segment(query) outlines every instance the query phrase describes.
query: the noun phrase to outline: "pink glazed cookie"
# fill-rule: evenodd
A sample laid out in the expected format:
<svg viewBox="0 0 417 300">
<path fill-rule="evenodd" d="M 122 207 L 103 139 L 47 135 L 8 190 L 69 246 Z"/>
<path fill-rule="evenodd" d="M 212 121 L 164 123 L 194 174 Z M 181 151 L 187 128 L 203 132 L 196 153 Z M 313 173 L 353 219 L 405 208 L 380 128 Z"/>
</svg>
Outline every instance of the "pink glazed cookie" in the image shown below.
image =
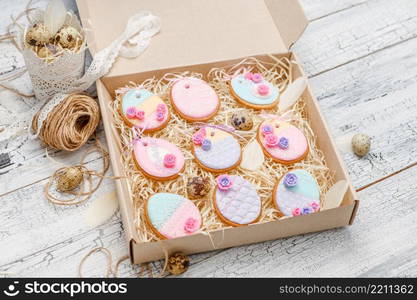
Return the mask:
<svg viewBox="0 0 417 300">
<path fill-rule="evenodd" d="M 161 129 L 166 126 L 169 120 L 169 113 L 167 105 L 157 96 L 151 92 L 145 89 L 132 89 L 124 94 L 119 109 L 119 111 L 125 123 L 131 127 L 135 126 L 147 132 L 152 132 Z"/>
<path fill-rule="evenodd" d="M 257 136 L 265 154 L 270 157 L 275 161 L 284 164 L 291 164 L 303 160 L 308 153 L 309 148 L 307 140 L 303 132 L 293 125 L 285 121 L 282 121 L 278 119 L 268 119 L 261 123 L 259 127 Z"/>
<path fill-rule="evenodd" d="M 161 181 L 175 179 L 179 173 L 183 171 L 185 161 L 182 153 L 177 146 L 163 139 L 157 138 L 144 137 L 137 141 L 134 145 L 133 157 L 137 167 L 147 176 L 152 179 Z"/>
<path fill-rule="evenodd" d="M 190 235 L 199 230 L 202 224 L 202 220 L 201 215 L 197 207 L 189 200 L 179 195 L 170 193 L 157 193 L 150 197 L 146 202 L 145 215 L 145 219 L 152 230 L 162 239 L 170 239 Z"/>
<path fill-rule="evenodd" d="M 255 187 L 250 183 L 241 177 L 240 176 L 224 175 L 217 176 L 216 180 L 217 186 L 214 196 L 214 205 L 216 213 L 223 222 L 229 225 L 236 226 L 241 226 L 256 222 L 260 215 L 261 211 L 261 201 Z"/>
<path fill-rule="evenodd" d="M 183 118 L 189 121 L 205 121 L 213 117 L 217 112 L 220 106 L 219 98 L 213 88 L 204 81 L 193 77 L 186 77 L 176 81 L 171 90 L 171 101 L 176 112 Z"/>
</svg>

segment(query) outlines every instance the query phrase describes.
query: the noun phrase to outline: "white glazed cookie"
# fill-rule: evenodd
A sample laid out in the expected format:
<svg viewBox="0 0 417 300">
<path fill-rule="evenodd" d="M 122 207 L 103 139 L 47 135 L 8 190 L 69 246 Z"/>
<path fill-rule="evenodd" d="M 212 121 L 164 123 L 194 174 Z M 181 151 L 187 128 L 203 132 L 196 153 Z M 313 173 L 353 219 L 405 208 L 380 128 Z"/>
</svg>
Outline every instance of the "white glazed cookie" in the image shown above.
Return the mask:
<svg viewBox="0 0 417 300">
<path fill-rule="evenodd" d="M 212 172 L 224 172 L 232 169 L 239 165 L 241 158 L 241 148 L 239 143 L 231 133 L 220 129 L 207 126 L 207 127 L 202 128 L 193 135 L 193 153 L 198 164 L 205 169 Z"/>
<path fill-rule="evenodd" d="M 273 202 L 277 209 L 285 216 L 296 216 L 309 214 L 318 211 L 320 208 L 320 192 L 318 184 L 315 178 L 307 171 L 300 169 L 295 169 L 285 174 L 275 186 L 273 194 Z"/>
<path fill-rule="evenodd" d="M 219 175 L 216 180 L 217 182 L 217 187 L 214 196 L 214 204 L 215 210 L 221 220 L 227 224 L 234 226 L 241 226 L 256 222 L 260 215 L 261 211 L 261 201 L 254 186 L 240 176 Z"/>
</svg>

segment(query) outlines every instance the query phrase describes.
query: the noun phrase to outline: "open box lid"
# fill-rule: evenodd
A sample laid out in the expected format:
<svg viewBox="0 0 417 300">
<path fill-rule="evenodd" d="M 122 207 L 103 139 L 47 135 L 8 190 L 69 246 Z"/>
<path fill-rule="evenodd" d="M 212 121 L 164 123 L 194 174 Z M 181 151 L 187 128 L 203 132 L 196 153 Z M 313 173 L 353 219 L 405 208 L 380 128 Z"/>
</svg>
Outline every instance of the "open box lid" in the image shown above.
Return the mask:
<svg viewBox="0 0 417 300">
<path fill-rule="evenodd" d="M 93 54 L 106 47 L 123 32 L 129 17 L 141 11 L 149 11 L 161 18 L 162 27 L 161 32 L 152 38 L 149 48 L 142 54 L 136 58 L 130 59 L 119 57 L 108 74 L 107 78 L 169 68 L 227 60 L 231 59 L 268 53 L 280 53 L 287 52 L 290 45 L 296 41 L 303 31 L 307 24 L 307 20 L 297 0 L 179 0 L 175 1 L 161 0 L 77 0 L 80 16 L 84 26 L 87 30 L 87 41 Z"/>
</svg>

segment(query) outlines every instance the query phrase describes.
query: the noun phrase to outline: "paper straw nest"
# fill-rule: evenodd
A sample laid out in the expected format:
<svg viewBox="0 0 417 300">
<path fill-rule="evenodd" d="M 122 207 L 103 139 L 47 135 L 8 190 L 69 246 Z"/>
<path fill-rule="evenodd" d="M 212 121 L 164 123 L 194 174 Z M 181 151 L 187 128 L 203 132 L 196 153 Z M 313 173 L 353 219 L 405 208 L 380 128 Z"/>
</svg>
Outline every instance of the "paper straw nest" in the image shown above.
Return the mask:
<svg viewBox="0 0 417 300">
<path fill-rule="evenodd" d="M 165 74 L 161 79 L 153 78 L 147 79 L 140 86 L 151 91 L 162 98 L 168 106 L 171 113 L 171 118 L 166 128 L 148 135 L 158 138 L 163 138 L 180 147 L 185 157 L 185 169 L 176 180 L 157 182 L 145 176 L 136 168 L 132 155 L 132 146 L 133 133 L 124 123 L 118 111 L 122 92 L 127 89 L 116 90 L 116 99 L 110 105 L 115 117 L 115 124 L 119 131 L 122 143 L 123 162 L 130 187 L 134 204 L 136 225 L 140 241 L 147 242 L 160 240 L 147 225 L 144 212 L 146 200 L 155 193 L 162 192 L 168 192 L 178 194 L 187 198 L 187 180 L 195 176 L 208 177 L 212 183 L 211 192 L 205 198 L 192 201 L 200 210 L 203 222 L 200 232 L 206 233 L 231 226 L 221 222 L 213 207 L 212 198 L 215 191 L 215 179 L 217 175 L 201 169 L 195 161 L 191 151 L 192 145 L 191 135 L 197 130 L 196 126 L 178 116 L 173 110 L 169 96 L 171 87 L 175 78 L 183 76 L 191 76 L 202 78 L 202 74 L 189 72 Z M 255 186 L 262 202 L 262 212 L 258 223 L 272 221 L 281 218 L 272 202 L 272 191 L 277 180 L 290 169 L 297 168 L 302 168 L 310 172 L 316 179 L 319 185 L 322 198 L 334 182 L 333 174 L 326 166 L 324 155 L 316 145 L 316 137 L 309 124 L 304 101 L 301 97 L 293 108 L 292 123 L 302 130 L 306 136 L 309 144 L 309 153 L 303 161 L 288 166 L 273 162 L 270 158 L 266 157 L 262 166 L 257 171 L 248 171 L 239 167 L 227 173 L 234 175 L 240 175 Z M 254 127 L 249 131 L 236 131 L 239 135 L 243 136 L 244 140 L 238 139 L 243 151 L 246 144 L 256 137 L 258 125 L 264 120 L 258 115 L 262 113 L 278 114 L 278 108 L 260 111 L 242 107 L 230 94 L 226 78 L 243 67 L 248 71 L 262 73 L 263 77 L 278 87 L 281 93 L 293 79 L 291 71 L 293 62 L 286 58 L 279 59 L 273 56 L 274 63 L 264 62 L 254 58 L 248 58 L 235 65 L 225 68 L 213 68 L 204 78 L 216 91 L 221 101 L 221 106 L 217 115 L 208 122 L 212 124 L 228 124 L 232 114 L 239 111 L 248 110 L 253 117 Z M 133 82 L 124 88 L 130 88 L 139 86 Z"/>
</svg>

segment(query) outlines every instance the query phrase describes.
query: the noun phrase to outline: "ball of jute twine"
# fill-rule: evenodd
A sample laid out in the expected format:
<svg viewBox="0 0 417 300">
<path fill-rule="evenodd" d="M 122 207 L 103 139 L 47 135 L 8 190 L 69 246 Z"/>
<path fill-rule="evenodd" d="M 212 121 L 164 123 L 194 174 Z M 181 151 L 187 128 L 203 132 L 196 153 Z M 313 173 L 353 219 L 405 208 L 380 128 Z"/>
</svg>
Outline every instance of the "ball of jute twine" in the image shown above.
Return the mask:
<svg viewBox="0 0 417 300">
<path fill-rule="evenodd" d="M 72 152 L 84 145 L 97 128 L 100 118 L 100 111 L 96 100 L 85 94 L 70 94 L 58 105 L 49 113 L 44 121 L 39 133 L 39 138 L 47 145 L 59 150 L 63 150 Z M 39 111 L 34 117 L 32 121 L 32 127 L 35 132 L 38 130 L 38 125 Z"/>
</svg>

